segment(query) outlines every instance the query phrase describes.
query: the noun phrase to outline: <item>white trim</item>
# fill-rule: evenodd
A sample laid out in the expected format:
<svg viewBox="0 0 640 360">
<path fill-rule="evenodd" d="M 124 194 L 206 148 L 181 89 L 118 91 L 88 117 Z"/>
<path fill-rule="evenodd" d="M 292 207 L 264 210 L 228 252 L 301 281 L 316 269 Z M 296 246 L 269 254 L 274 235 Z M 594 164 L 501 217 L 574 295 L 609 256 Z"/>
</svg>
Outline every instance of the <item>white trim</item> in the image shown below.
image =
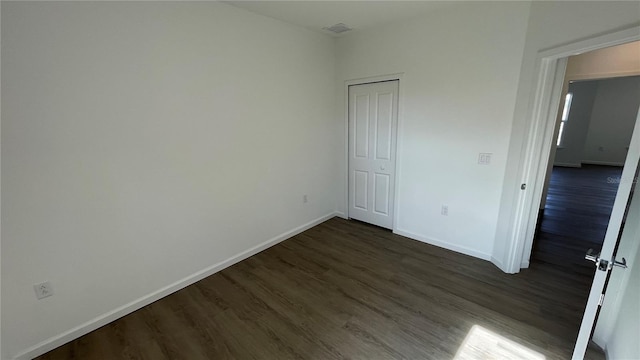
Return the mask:
<svg viewBox="0 0 640 360">
<path fill-rule="evenodd" d="M 344 152 L 345 164 L 344 168 L 345 172 L 345 193 L 345 218 L 349 219 L 349 173 L 348 169 L 349 163 L 349 129 L 348 125 L 349 119 L 349 86 L 366 84 L 371 83 L 398 80 L 398 112 L 397 116 L 395 170 L 393 175 L 394 179 L 394 212 L 392 222 L 392 230 L 395 232 L 399 217 L 399 200 L 398 195 L 401 161 L 401 135 L 403 120 L 403 101 L 404 73 L 391 74 L 345 80 L 344 85 L 344 116 L 345 138 L 345 147 Z"/>
<path fill-rule="evenodd" d="M 520 192 L 510 207 L 515 210 L 515 214 L 509 225 L 509 238 L 513 240 L 508 245 L 506 255 L 504 271 L 510 273 L 517 273 L 523 263 L 528 261 L 530 254 L 530 245 L 533 239 L 533 233 L 537 220 L 537 212 L 547 166 L 553 127 L 556 121 L 555 110 L 560 101 L 559 94 L 555 100 L 551 93 L 558 92 L 558 85 L 561 91 L 562 81 L 557 79 L 559 69 L 564 71 L 567 57 L 594 50 L 640 40 L 640 27 L 636 26 L 627 29 L 599 36 L 539 52 L 536 60 L 538 76 L 535 86 L 533 105 L 526 119 L 532 119 L 523 139 L 526 145 L 519 162 L 523 164 L 519 176 L 521 183 L 526 183 L 529 190 Z"/>
<path fill-rule="evenodd" d="M 583 81 L 600 80 L 611 79 L 621 77 L 637 76 L 640 75 L 640 71 L 622 71 L 620 72 L 601 73 L 581 74 L 571 74 L 568 80 L 570 81 L 574 81 L 578 82 Z"/>
<path fill-rule="evenodd" d="M 279 235 L 221 262 L 215 264 L 151 293 L 113 310 L 97 317 L 85 323 L 60 334 L 45 340 L 25 350 L 14 357 L 17 360 L 34 358 L 43 354 L 122 317 L 205 278 L 256 254 L 332 218 L 339 214 L 334 212 L 323 216 Z"/>
<path fill-rule="evenodd" d="M 640 26 L 634 26 L 623 30 L 617 31 L 572 43 L 561 46 L 543 50 L 539 52 L 539 58 L 558 59 L 574 55 L 578 55 L 584 53 L 604 48 L 623 44 L 635 41 L 640 39 Z"/>
<path fill-rule="evenodd" d="M 1 313 L 2 313 L 1 309 L 2 309 L 1 303 L 2 293 L 1 288 L 2 290 L 1 281 L 2 277 L 0 272 L 0 326 L 2 323 L 2 317 Z M 2 254 L 1 250 L 2 246 L 1 245 L 2 241 L 1 236 L 2 233 L 0 224 L 0 269 L 2 268 L 1 264 Z M 2 346 L 1 325 L 0 328 L 0 359 L 2 356 Z M 1 214 L 2 214 L 1 204 L 0 206 L 0 218 L 2 218 Z M 0 103 L 0 114 L 2 113 L 1 108 L 1 100 Z M 2 203 L 1 198 L 1 190 L 0 193 L 0 204 Z M 0 20 L 1 18 L 1 7 L 0 5 Z M 1 123 L 1 118 L 0 121 L 0 129 L 2 128 Z M 0 59 L 2 58 L 0 49 Z M 0 70 L 1 68 L 1 59 L 0 61 Z M 0 150 L 0 159 L 2 158 Z M 0 170 L 0 179 L 2 178 Z M 0 40 L 1 38 L 1 30 L 0 31 Z M 1 188 L 1 179 L 0 182 L 0 190 Z M 0 99 L 2 99 L 1 93 L 0 95 Z M 0 169 L 2 168 L 0 162 Z M 0 143 L 0 149 L 2 148 Z M 1 140 L 1 133 L 0 138 Z M 0 81 L 1 84 L 1 79 Z M 0 77 L 1 78 L 1 74 Z"/>
<path fill-rule="evenodd" d="M 521 161 L 524 165 L 521 182 L 527 186 L 527 191 L 520 191 L 517 202 L 511 239 L 514 239 L 508 252 L 504 271 L 508 273 L 515 273 L 519 272 L 521 264 L 529 261 L 538 215 L 549 159 L 550 152 L 553 145 L 553 136 L 557 119 L 557 110 L 559 106 L 567 60 L 565 58 L 552 61 L 548 59 L 539 59 L 541 69 L 535 94 L 537 101 L 532 111 L 532 116 L 535 120 L 530 126 L 526 143 L 526 150 Z"/>
<path fill-rule="evenodd" d="M 504 265 L 500 260 L 492 256 L 491 257 L 489 261 L 499 268 L 499 269 L 503 269 Z"/>
<path fill-rule="evenodd" d="M 611 166 L 622 167 L 624 166 L 624 162 L 617 162 L 597 161 L 592 161 L 588 160 L 590 161 L 582 161 L 582 164 L 593 165 L 598 165 Z"/>
<path fill-rule="evenodd" d="M 341 218 L 344 219 L 348 220 L 348 215 L 347 217 L 346 213 L 340 211 L 336 211 L 335 214 L 336 216 Z"/>
<path fill-rule="evenodd" d="M 491 254 L 487 253 L 480 252 L 474 249 L 463 246 L 452 244 L 448 242 L 420 235 L 407 231 L 399 229 L 395 229 L 392 233 L 399 235 L 415 240 L 456 252 L 485 260 L 493 260 Z"/>
<path fill-rule="evenodd" d="M 581 164 L 579 162 L 578 164 L 572 163 L 554 163 L 553 166 L 556 167 L 564 167 L 577 168 L 581 168 Z"/>
</svg>

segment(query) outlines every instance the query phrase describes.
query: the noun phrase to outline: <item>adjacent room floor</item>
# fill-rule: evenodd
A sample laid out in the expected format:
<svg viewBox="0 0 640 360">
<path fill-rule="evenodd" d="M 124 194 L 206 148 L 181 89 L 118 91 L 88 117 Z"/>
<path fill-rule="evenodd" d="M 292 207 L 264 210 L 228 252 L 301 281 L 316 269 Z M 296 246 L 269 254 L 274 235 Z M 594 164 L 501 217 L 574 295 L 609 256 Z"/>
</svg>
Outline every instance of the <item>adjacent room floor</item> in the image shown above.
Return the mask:
<svg viewBox="0 0 640 360">
<path fill-rule="evenodd" d="M 505 274 L 488 262 L 408 239 L 371 225 L 334 218 L 307 231 L 44 355 L 40 359 L 427 359 L 472 359 L 494 354 L 508 358 L 537 359 L 566 359 L 570 357 L 589 288 L 584 279 L 551 267 L 536 265 L 516 275 Z M 604 359 L 603 355 L 590 348 L 587 358 Z"/>
<path fill-rule="evenodd" d="M 596 253 L 600 251 L 604 238 L 616 195 L 619 181 L 623 167 L 584 165 L 580 168 L 554 167 L 552 172 L 546 205 L 541 217 L 534 244 L 532 259 L 556 266 L 568 271 L 575 272 L 591 278 L 595 270 L 594 264 L 584 259 L 585 254 L 589 248 L 593 248 Z"/>
</svg>

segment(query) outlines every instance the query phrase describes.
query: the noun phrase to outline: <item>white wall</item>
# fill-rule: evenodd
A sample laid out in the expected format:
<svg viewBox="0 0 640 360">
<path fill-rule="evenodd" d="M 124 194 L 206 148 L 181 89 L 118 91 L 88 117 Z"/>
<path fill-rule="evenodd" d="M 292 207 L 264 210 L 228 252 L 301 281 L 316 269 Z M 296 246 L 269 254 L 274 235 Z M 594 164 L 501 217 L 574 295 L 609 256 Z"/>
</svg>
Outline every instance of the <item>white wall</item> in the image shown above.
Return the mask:
<svg viewBox="0 0 640 360">
<path fill-rule="evenodd" d="M 521 157 L 526 144 L 525 131 L 530 125 L 535 82 L 539 74 L 540 63 L 536 60 L 539 52 L 566 44 L 640 24 L 640 2 L 610 1 L 558 1 L 550 2 L 534 1 L 531 6 L 522 66 L 519 73 L 519 80 L 507 160 L 504 182 L 501 193 L 500 210 L 496 233 L 496 239 L 493 250 L 494 262 L 504 269 L 511 248 L 515 245 L 512 235 L 512 229 L 514 222 L 515 205 L 520 191 L 522 164 Z"/>
<path fill-rule="evenodd" d="M 590 122 L 592 117 L 592 111 L 598 88 L 598 82 L 592 81 L 570 83 L 568 91 L 573 94 L 569 115 L 564 127 L 561 146 L 556 149 L 554 165 L 580 167 L 582 162 L 584 146 L 588 135 Z M 564 102 L 559 106 L 563 107 Z"/>
<path fill-rule="evenodd" d="M 398 136 L 397 200 L 398 204 L 396 231 L 406 236 L 486 259 L 491 258 L 513 112 L 522 56 L 529 6 L 526 2 L 471 2 L 435 11 L 425 16 L 375 29 L 354 33 L 338 40 L 338 111 L 344 148 L 344 109 L 345 80 L 399 73 L 404 73 L 400 86 L 401 108 Z M 337 197 L 343 212 L 346 189 L 345 156 L 343 152 L 340 177 L 344 185 Z M 490 166 L 477 165 L 478 155 L 483 152 L 494 154 Z M 440 215 L 442 204 L 449 205 L 449 217 Z"/>
<path fill-rule="evenodd" d="M 583 151 L 582 163 L 623 166 L 626 158 L 627 152 L 640 104 L 640 76 L 630 77 L 597 81 L 597 92 L 594 100 L 590 123 Z"/>
<path fill-rule="evenodd" d="M 126 305 L 138 306 L 146 297 L 255 246 L 305 224 L 335 213 L 335 157 L 326 145 L 334 142 L 334 46 L 333 39 L 216 2 L 67 2 L 2 2 L 2 359 L 8 359 L 30 348 L 36 352 L 46 348 L 42 343 Z M 32 285 L 47 280 L 53 284 L 55 296 L 36 301 Z M 308 194 L 309 204 L 302 204 L 302 195 Z"/>
</svg>

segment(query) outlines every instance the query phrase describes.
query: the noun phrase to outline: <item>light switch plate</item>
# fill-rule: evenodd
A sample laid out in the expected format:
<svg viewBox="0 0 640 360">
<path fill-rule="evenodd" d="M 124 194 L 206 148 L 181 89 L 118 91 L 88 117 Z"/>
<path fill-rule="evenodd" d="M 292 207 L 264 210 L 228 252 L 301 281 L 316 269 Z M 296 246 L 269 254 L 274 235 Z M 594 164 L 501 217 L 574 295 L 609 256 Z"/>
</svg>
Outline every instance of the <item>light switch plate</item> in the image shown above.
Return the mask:
<svg viewBox="0 0 640 360">
<path fill-rule="evenodd" d="M 489 165 L 491 162 L 492 153 L 480 153 L 478 159 L 478 164 L 483 165 Z"/>
</svg>

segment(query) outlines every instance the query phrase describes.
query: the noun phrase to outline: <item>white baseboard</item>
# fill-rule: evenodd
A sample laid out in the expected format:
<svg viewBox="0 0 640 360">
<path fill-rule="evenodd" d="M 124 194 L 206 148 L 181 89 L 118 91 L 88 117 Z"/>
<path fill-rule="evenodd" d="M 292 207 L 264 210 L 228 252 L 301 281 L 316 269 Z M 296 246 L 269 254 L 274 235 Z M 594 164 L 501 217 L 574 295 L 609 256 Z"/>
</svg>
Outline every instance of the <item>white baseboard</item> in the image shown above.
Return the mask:
<svg viewBox="0 0 640 360">
<path fill-rule="evenodd" d="M 511 271 L 504 265 L 502 261 L 492 256 L 491 255 L 490 262 L 493 264 L 499 269 L 505 273 L 508 274 L 516 274 L 521 271 L 520 270 L 524 268 L 528 268 L 530 262 L 526 261 L 522 261 L 521 264 L 521 268 L 516 270 L 515 272 Z"/>
<path fill-rule="evenodd" d="M 444 241 L 423 236 L 399 229 L 394 229 L 393 233 L 416 240 L 463 254 L 490 261 L 492 257 L 490 254 L 485 253 L 466 247 L 457 245 Z"/>
<path fill-rule="evenodd" d="M 25 350 L 14 357 L 15 360 L 30 359 L 39 356 L 58 347 L 135 311 L 207 277 L 239 262 L 283 241 L 311 228 L 335 216 L 342 216 L 338 213 L 334 212 L 323 216 L 270 239 L 264 242 L 223 261 L 206 268 L 158 290 L 122 306 L 67 331 L 43 341 Z"/>
<path fill-rule="evenodd" d="M 597 161 L 592 161 L 588 160 L 586 161 L 582 161 L 582 164 L 593 165 L 616 166 L 619 167 L 624 167 L 624 163 L 619 162 L 615 162 Z"/>
<path fill-rule="evenodd" d="M 506 269 L 503 263 L 498 259 L 492 256 L 491 256 L 489 261 L 492 263 L 501 270 L 501 271 L 506 272 L 505 269 Z"/>
<path fill-rule="evenodd" d="M 553 167 L 554 166 L 563 167 L 580 168 L 581 166 L 581 164 L 579 162 L 578 164 L 572 163 L 554 163 Z"/>
<path fill-rule="evenodd" d="M 335 216 L 340 217 L 340 218 L 348 220 L 348 217 L 344 212 L 338 211 L 336 213 L 335 211 Z"/>
</svg>

